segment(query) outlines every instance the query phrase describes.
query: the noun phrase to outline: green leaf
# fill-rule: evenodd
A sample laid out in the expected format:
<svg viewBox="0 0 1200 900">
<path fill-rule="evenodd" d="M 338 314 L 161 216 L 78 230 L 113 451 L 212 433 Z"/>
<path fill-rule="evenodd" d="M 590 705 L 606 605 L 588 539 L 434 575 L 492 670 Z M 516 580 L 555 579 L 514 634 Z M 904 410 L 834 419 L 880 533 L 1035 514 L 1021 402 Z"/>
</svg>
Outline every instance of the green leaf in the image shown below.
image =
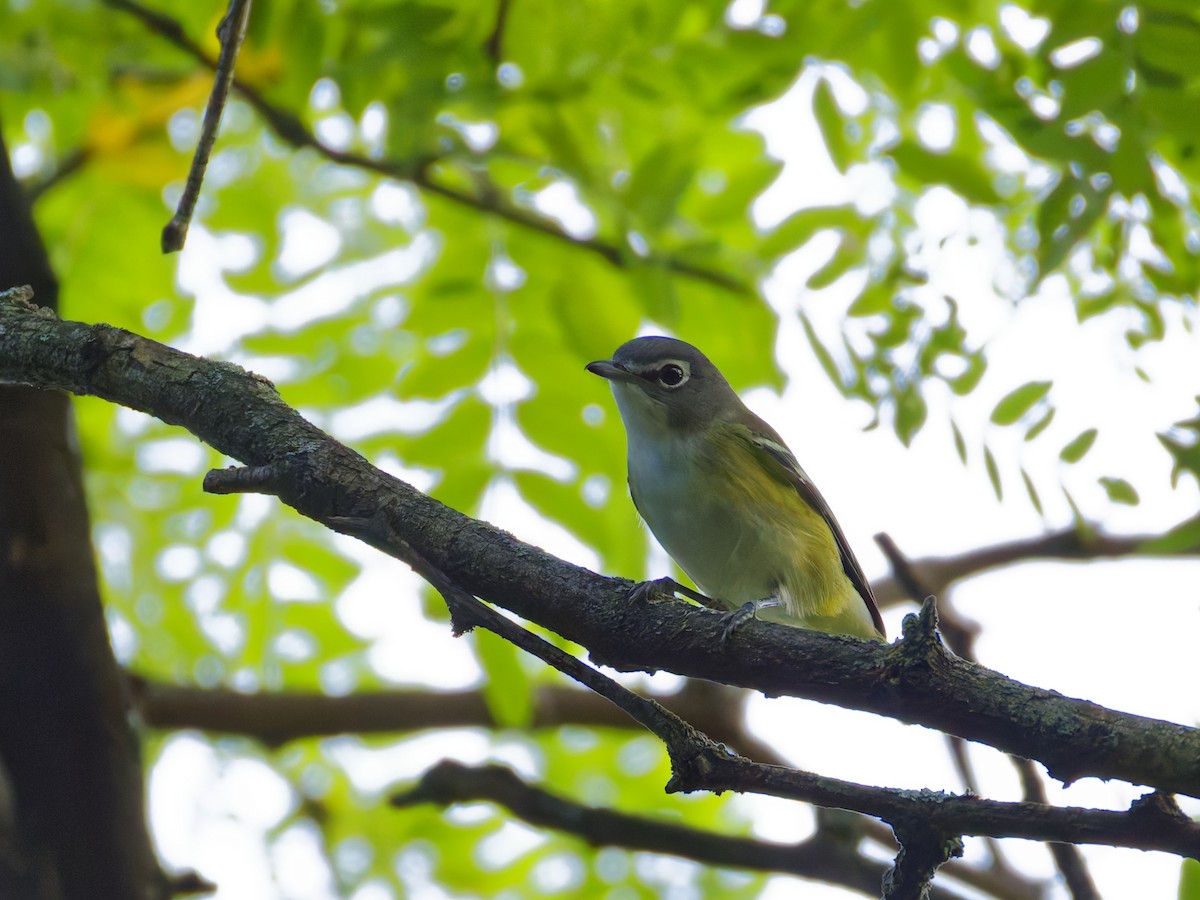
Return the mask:
<svg viewBox="0 0 1200 900">
<path fill-rule="evenodd" d="M 1062 107 L 1061 114 L 1063 119 L 1075 119 L 1095 110 L 1105 110 L 1119 97 L 1125 93 L 1125 86 L 1131 74 L 1128 55 L 1125 49 L 1109 45 L 1093 58 L 1078 66 L 1058 71 L 1056 75 L 1063 87 Z"/>
<path fill-rule="evenodd" d="M 925 423 L 928 412 L 927 405 L 917 385 L 909 384 L 896 395 L 896 409 L 895 428 L 897 435 L 906 447 L 910 445 L 913 438 Z"/>
<path fill-rule="evenodd" d="M 1150 555 L 1164 554 L 1195 553 L 1200 547 L 1200 516 L 1195 516 L 1175 526 L 1164 535 L 1147 542 L 1138 548 L 1138 552 Z"/>
<path fill-rule="evenodd" d="M 871 340 L 879 351 L 895 350 L 914 338 L 914 330 L 921 327 L 921 310 L 918 305 L 911 303 L 896 303 L 887 319 L 887 327 L 870 335 Z"/>
<path fill-rule="evenodd" d="M 1037 226 L 1041 241 L 1037 253 L 1039 276 L 1044 278 L 1059 267 L 1069 254 L 1089 232 L 1105 210 L 1111 193 L 1111 187 L 1098 191 L 1088 183 L 1065 177 L 1054 189 L 1043 203 L 1038 215 Z"/>
<path fill-rule="evenodd" d="M 1200 861 L 1193 859 L 1183 859 L 1181 867 L 1178 900 L 1200 900 Z"/>
<path fill-rule="evenodd" d="M 809 207 L 798 210 L 786 219 L 765 237 L 759 244 L 759 253 L 767 258 L 773 258 L 791 252 L 804 244 L 819 232 L 828 229 L 835 229 L 841 232 L 864 229 L 864 218 L 853 206 L 835 206 Z"/>
<path fill-rule="evenodd" d="M 641 225 L 652 233 L 661 230 L 673 218 L 679 200 L 692 178 L 695 170 L 696 143 L 692 135 L 685 139 L 671 139 L 662 141 L 638 162 L 628 187 L 627 195 L 630 206 L 639 214 Z"/>
<path fill-rule="evenodd" d="M 1178 74 L 1181 85 L 1194 76 L 1196 59 L 1200 57 L 1200 23 L 1195 16 L 1196 6 L 1189 5 L 1186 12 L 1173 12 L 1163 8 L 1148 7 L 1136 34 L 1139 62 Z"/>
<path fill-rule="evenodd" d="M 829 351 L 820 340 L 809 320 L 802 312 L 798 314 L 811 347 L 824 371 L 832 382 L 840 387 L 843 385 L 843 379 L 837 365 Z"/>
<path fill-rule="evenodd" d="M 1044 510 L 1038 493 L 1030 477 L 1024 468 L 1021 468 L 1020 472 L 1027 493 L 1034 508 L 1040 516 L 1044 516 Z"/>
<path fill-rule="evenodd" d="M 807 287 L 811 290 L 820 290 L 831 285 L 853 268 L 864 263 L 865 248 L 852 234 L 843 234 L 841 241 L 829 260 L 808 278 Z"/>
<path fill-rule="evenodd" d="M 1088 319 L 1107 312 L 1117 305 L 1127 302 L 1127 297 L 1120 291 L 1113 289 L 1092 297 L 1082 296 L 1075 299 L 1077 320 L 1082 323 Z"/>
<path fill-rule="evenodd" d="M 1138 505 L 1139 497 L 1133 486 L 1125 479 L 1110 477 L 1102 477 L 1098 481 L 1104 488 L 1110 500 L 1115 503 L 1126 505 Z"/>
<path fill-rule="evenodd" d="M 521 651 L 510 643 L 483 629 L 477 629 L 472 633 L 477 657 L 486 675 L 484 683 L 484 693 L 490 712 L 501 727 L 510 728 L 527 726 L 532 720 L 534 700 L 534 693 L 531 681 L 521 664 Z"/>
<path fill-rule="evenodd" d="M 333 603 L 322 602 L 318 603 L 286 603 L 278 613 L 282 627 L 305 630 L 316 639 L 320 657 L 326 659 L 337 658 L 365 648 L 363 641 L 350 633 L 337 615 Z"/>
<path fill-rule="evenodd" d="M 1084 431 L 1062 448 L 1059 459 L 1068 464 L 1073 464 L 1081 460 L 1089 451 L 1095 442 L 1098 432 L 1094 427 Z"/>
<path fill-rule="evenodd" d="M 487 331 L 470 331 L 461 328 L 457 332 L 438 336 L 457 343 L 449 353 L 422 353 L 404 369 L 396 384 L 396 394 L 403 400 L 442 398 L 455 392 L 475 385 L 492 366 L 494 349 L 492 337 Z"/>
<path fill-rule="evenodd" d="M 1095 529 L 1083 515 L 1078 505 L 1069 491 L 1064 488 L 1063 491 L 1064 496 L 1072 512 L 1072 516 L 1074 528 L 1085 541 L 1093 540 L 1095 536 Z"/>
<path fill-rule="evenodd" d="M 1137 349 L 1151 341 L 1161 341 L 1165 335 L 1165 320 L 1157 302 L 1135 301 L 1135 305 L 1142 314 L 1142 327 L 1138 329 L 1126 330 L 1125 337 L 1130 346 Z"/>
<path fill-rule="evenodd" d="M 998 467 L 992 451 L 986 445 L 984 448 L 984 461 L 988 477 L 998 500 L 1003 500 L 1003 495 L 1002 485 Z"/>
<path fill-rule="evenodd" d="M 895 310 L 897 287 L 894 277 L 886 277 L 878 282 L 869 282 L 861 293 L 848 309 L 847 313 L 848 317 L 863 317 L 875 315 L 887 315 Z"/>
<path fill-rule="evenodd" d="M 978 385 L 987 368 L 986 358 L 980 350 L 967 354 L 964 358 L 967 363 L 967 369 L 959 376 L 947 379 L 947 383 L 955 394 L 964 396 L 972 392 Z"/>
<path fill-rule="evenodd" d="M 947 153 L 934 153 L 913 140 L 903 140 L 890 150 L 889 154 L 899 167 L 902 173 L 919 184 L 945 184 L 969 202 L 985 205 L 999 203 L 1001 198 L 994 185 L 994 175 L 978 157 L 953 152 Z"/>
<path fill-rule="evenodd" d="M 768 385 L 776 388 L 783 384 L 783 377 L 772 349 L 779 323 L 769 305 L 757 300 L 740 300 L 731 304 L 728 294 L 720 290 L 675 279 L 678 283 L 680 306 L 676 320 L 670 324 L 682 335 L 703 335 L 704 352 L 712 359 L 721 361 L 720 368 L 735 388 L 741 390 L 751 386 Z M 738 320 L 738 328 L 729 328 L 731 314 Z"/>
<path fill-rule="evenodd" d="M 826 148 L 834 165 L 840 173 L 845 173 L 853 159 L 846 133 L 846 123 L 831 86 L 827 79 L 823 78 L 818 81 L 813 93 L 813 112 L 823 137 Z"/>
<path fill-rule="evenodd" d="M 1015 389 L 999 401 L 991 414 L 991 421 L 995 424 L 1005 426 L 1015 423 L 1048 394 L 1052 386 L 1052 382 L 1048 381 L 1030 382 Z"/>
<path fill-rule="evenodd" d="M 1032 441 L 1046 429 L 1052 422 L 1056 414 L 1056 409 L 1049 406 L 1043 416 L 1030 426 L 1024 437 L 1024 441 Z"/>
<path fill-rule="evenodd" d="M 956 451 L 963 465 L 967 465 L 967 449 L 964 437 L 956 423 L 952 418 L 950 422 Z"/>
<path fill-rule="evenodd" d="M 1190 473 L 1200 482 L 1200 416 L 1178 422 L 1170 430 L 1156 434 L 1160 442 L 1173 458 L 1173 465 L 1171 475 L 1171 483 L 1173 487 L 1177 486 L 1180 475 Z"/>
<path fill-rule="evenodd" d="M 609 461 L 615 471 L 590 474 L 585 483 L 556 481 L 543 473 L 534 471 L 518 471 L 513 474 L 514 482 L 523 497 L 536 511 L 552 521 L 560 523 L 583 542 L 597 551 L 601 558 L 601 572 L 635 578 L 644 574 L 645 558 L 645 535 L 637 526 L 625 483 L 625 455 L 623 449 L 614 448 Z M 601 501 L 585 495 L 584 483 L 606 486 L 606 494 Z"/>
<path fill-rule="evenodd" d="M 360 566 L 322 539 L 323 535 L 319 532 L 310 534 L 297 531 L 289 534 L 285 540 L 276 544 L 273 552 L 318 579 L 324 592 L 331 598 L 340 594 L 360 570 Z"/>
</svg>

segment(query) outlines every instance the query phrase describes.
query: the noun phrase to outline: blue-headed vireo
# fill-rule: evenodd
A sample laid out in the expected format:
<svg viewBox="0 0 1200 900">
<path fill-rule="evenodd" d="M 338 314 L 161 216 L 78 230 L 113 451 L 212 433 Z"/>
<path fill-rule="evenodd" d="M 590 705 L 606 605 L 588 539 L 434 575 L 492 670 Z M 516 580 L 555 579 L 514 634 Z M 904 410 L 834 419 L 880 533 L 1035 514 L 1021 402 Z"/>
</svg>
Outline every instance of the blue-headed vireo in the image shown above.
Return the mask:
<svg viewBox="0 0 1200 900">
<path fill-rule="evenodd" d="M 693 345 L 667 337 L 640 337 L 621 345 L 611 359 L 589 363 L 587 370 L 609 381 L 628 436 L 628 487 L 637 510 L 665 550 L 706 596 L 731 612 L 728 634 L 749 616 L 828 632 L 883 639 L 884 627 L 871 588 L 828 505 L 775 430 L 745 406 L 716 366 Z"/>
</svg>

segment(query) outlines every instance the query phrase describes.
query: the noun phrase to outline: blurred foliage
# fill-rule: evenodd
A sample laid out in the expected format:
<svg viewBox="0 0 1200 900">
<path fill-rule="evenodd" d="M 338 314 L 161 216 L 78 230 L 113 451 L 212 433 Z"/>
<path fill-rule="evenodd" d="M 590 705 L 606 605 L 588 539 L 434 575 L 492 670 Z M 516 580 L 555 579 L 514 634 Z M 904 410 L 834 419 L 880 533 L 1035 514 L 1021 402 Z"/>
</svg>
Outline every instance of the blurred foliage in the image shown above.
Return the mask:
<svg viewBox="0 0 1200 900">
<path fill-rule="evenodd" d="M 1051 278 L 1067 281 L 1079 319 L 1121 315 L 1134 350 L 1163 338 L 1174 306 L 1194 308 L 1199 271 L 1200 16 L 1191 2 L 993 2 L 713 2 L 257 0 L 238 75 L 277 108 L 298 118 L 332 154 L 292 146 L 236 95 L 227 113 L 183 260 L 158 256 L 158 235 L 185 176 L 211 73 L 119 2 L 4 0 L 0 12 L 0 117 L 62 282 L 64 314 L 124 326 L 245 364 L 274 378 L 286 399 L 378 461 L 429 480 L 435 497 L 471 513 L 500 485 L 594 550 L 603 571 L 640 576 L 648 553 L 624 492 L 623 438 L 604 394 L 580 369 L 650 324 L 696 340 L 739 388 L 782 383 L 771 353 L 779 321 L 757 288 L 793 252 L 832 234 L 836 243 L 781 314 L 800 317 L 812 351 L 844 395 L 866 404 L 907 444 L 929 420 L 931 389 L 968 397 L 987 373 L 986 343 L 960 320 L 961 299 L 932 289 L 942 249 L 920 224 L 922 201 L 949 190 L 1000 234 L 1007 266 L 987 288 L 1018 304 Z M 200 493 L 199 474 L 222 460 L 165 425 L 99 402 L 80 402 L 81 437 L 115 644 L 123 661 L 144 675 L 205 685 L 345 691 L 380 684 L 367 639 L 347 628 L 336 602 L 359 570 L 321 528 L 253 497 L 215 500 Z M 278 834 L 300 821 L 316 824 L 342 892 L 371 882 L 401 894 L 426 878 L 466 895 L 656 896 L 667 883 L 636 860 L 548 833 L 512 860 L 481 852 L 504 818 L 382 809 L 380 791 L 363 792 L 327 741 L 301 741 L 272 752 L 217 741 L 224 754 L 262 754 L 301 799 Z M 607 731 L 523 735 L 531 688 L 554 678 L 485 639 L 473 645 L 505 743 L 518 745 L 549 785 L 578 798 L 746 833 L 749 825 L 721 798 L 664 798 L 665 756 L 644 739 Z M 815 126 L 844 187 L 838 202 L 787 205 L 771 228 L 757 224 L 750 207 L 782 174 L 745 117 L 795 88 L 806 121 L 782 124 L 791 133 Z M 1004 386 L 990 425 L 1038 438 L 1056 413 L 1050 381 Z M 222 3 L 158 4 L 204 52 L 214 55 Z M 762 880 L 686 867 L 672 875 L 703 895 L 754 896 Z M 956 448 L 1004 494 L 997 448 L 951 421 Z M 1200 474 L 1195 418 L 1159 436 L 1180 473 Z M 1090 428 L 1060 448 L 1063 464 L 1079 462 L 1098 439 Z M 1113 503 L 1137 503 L 1134 486 L 1117 476 L 1101 480 Z M 388 166 L 401 180 L 331 159 L 342 151 Z M 813 324 L 846 295 L 835 338 Z M 499 447 L 517 432 L 540 454 L 513 458 Z M 556 859 L 572 874 L 561 884 L 538 873 Z M 1039 490 L 1021 470 L 1028 499 L 1041 510 Z"/>
</svg>

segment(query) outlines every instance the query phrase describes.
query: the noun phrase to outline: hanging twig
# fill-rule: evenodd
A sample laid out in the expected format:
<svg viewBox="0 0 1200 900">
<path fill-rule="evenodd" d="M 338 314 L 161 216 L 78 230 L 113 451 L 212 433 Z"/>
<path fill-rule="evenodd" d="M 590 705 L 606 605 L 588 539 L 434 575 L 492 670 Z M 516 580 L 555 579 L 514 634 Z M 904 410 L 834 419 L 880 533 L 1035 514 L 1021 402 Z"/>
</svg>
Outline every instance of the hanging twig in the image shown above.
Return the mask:
<svg viewBox="0 0 1200 900">
<path fill-rule="evenodd" d="M 252 0 L 231 0 L 228 10 L 217 29 L 221 50 L 216 62 L 213 86 L 206 108 L 200 135 L 186 182 L 175 213 L 162 232 L 161 244 L 163 253 L 177 252 L 183 248 L 216 138 L 229 91 L 234 79 L 234 71 L 237 55 L 245 36 Z"/>
</svg>

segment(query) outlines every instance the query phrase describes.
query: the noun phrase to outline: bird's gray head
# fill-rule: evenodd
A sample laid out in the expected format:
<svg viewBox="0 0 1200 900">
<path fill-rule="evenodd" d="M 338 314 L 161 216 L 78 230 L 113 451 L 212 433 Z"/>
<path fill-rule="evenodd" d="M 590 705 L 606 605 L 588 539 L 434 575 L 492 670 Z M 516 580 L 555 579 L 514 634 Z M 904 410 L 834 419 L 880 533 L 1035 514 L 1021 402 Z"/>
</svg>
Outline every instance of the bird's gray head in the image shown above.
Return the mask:
<svg viewBox="0 0 1200 900">
<path fill-rule="evenodd" d="M 684 429 L 701 426 L 719 416 L 741 408 L 740 400 L 716 366 L 697 348 L 683 341 L 667 337 L 651 336 L 633 339 L 620 346 L 611 359 L 592 362 L 586 366 L 587 370 L 609 380 L 623 418 L 629 427 L 631 416 L 637 418 L 643 425 Z"/>
</svg>

